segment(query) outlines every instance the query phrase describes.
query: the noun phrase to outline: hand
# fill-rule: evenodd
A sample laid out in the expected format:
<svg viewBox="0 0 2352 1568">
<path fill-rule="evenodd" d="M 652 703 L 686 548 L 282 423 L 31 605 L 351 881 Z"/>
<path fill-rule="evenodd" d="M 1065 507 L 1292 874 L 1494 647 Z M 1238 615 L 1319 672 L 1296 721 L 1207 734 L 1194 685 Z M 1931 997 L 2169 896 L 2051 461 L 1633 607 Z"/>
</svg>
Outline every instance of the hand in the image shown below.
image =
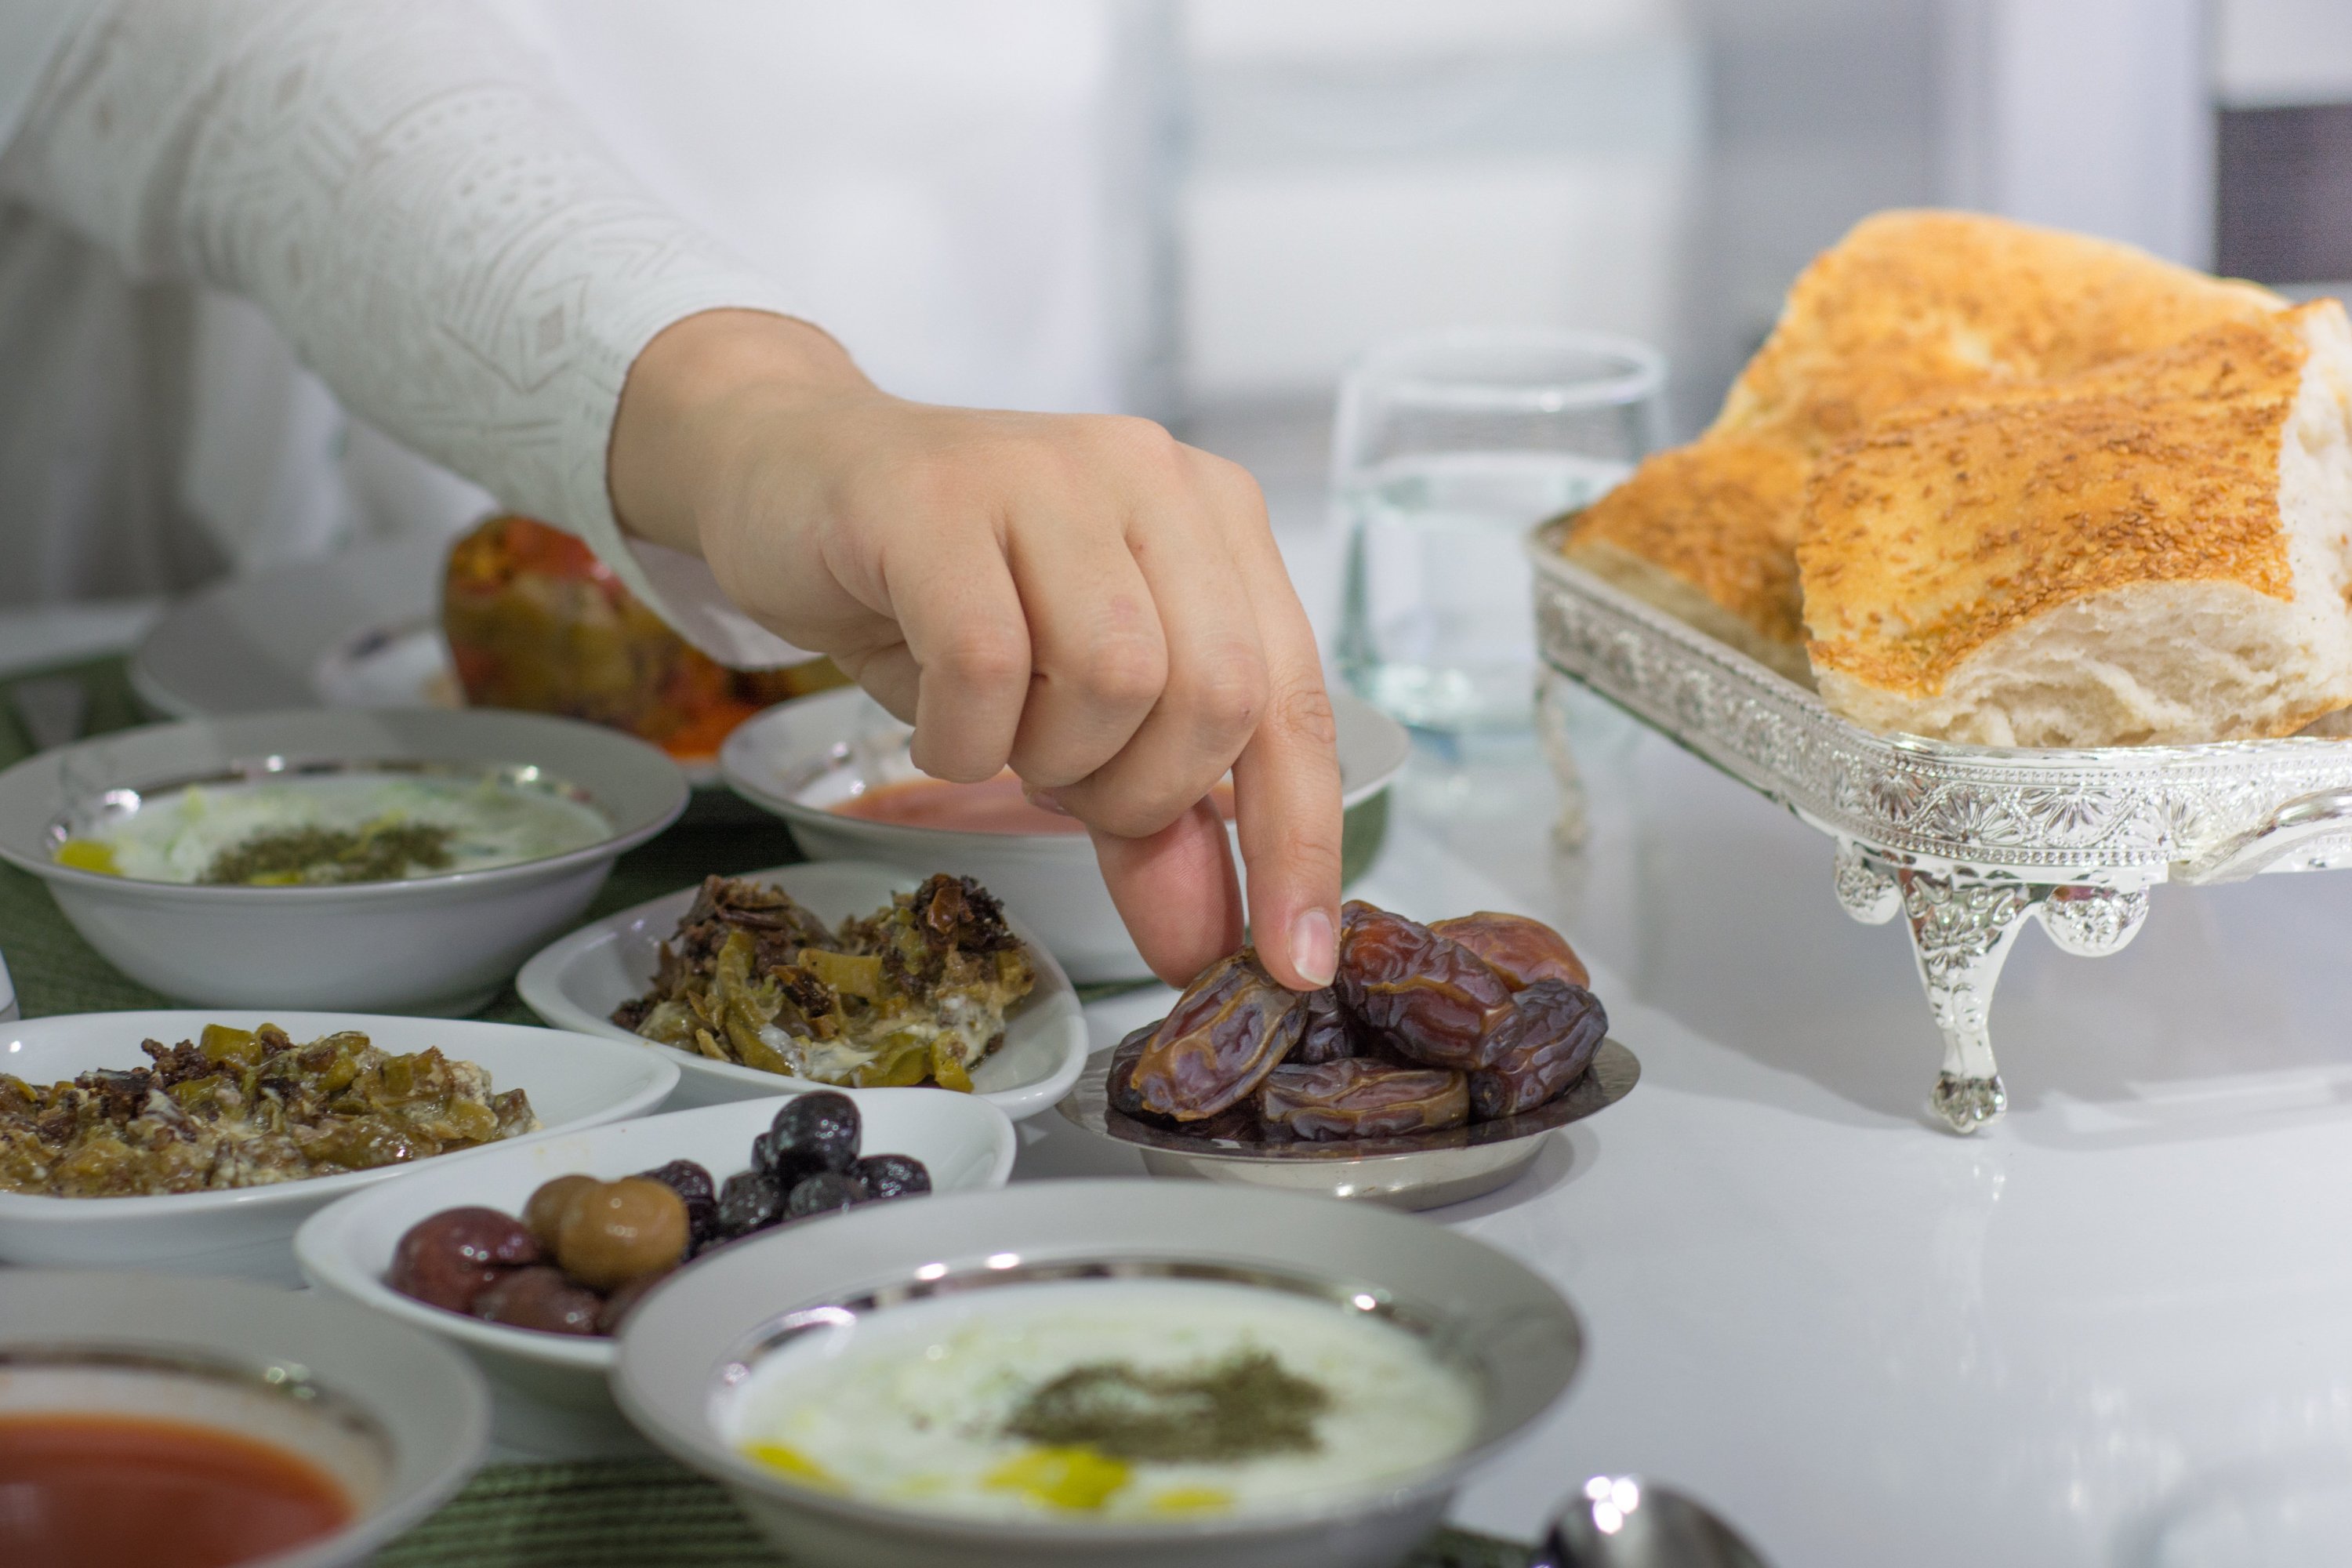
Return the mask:
<svg viewBox="0 0 2352 1568">
<path fill-rule="evenodd" d="M 1007 768 L 1088 827 L 1115 903 L 1155 973 L 1179 985 L 1242 942 L 1244 910 L 1209 790 L 1231 768 L 1254 939 L 1269 973 L 1295 989 L 1328 984 L 1336 964 L 1341 818 L 1332 717 L 1314 637 L 1271 538 L 1259 489 L 1247 473 L 1139 419 L 973 411 L 913 404 L 878 392 L 830 338 L 804 323 L 752 312 L 714 311 L 685 319 L 657 336 L 631 368 L 611 438 L 610 481 L 616 510 L 632 533 L 702 555 L 734 604 L 795 646 L 825 653 L 914 731 L 913 761 L 934 777 L 977 782 Z"/>
</svg>

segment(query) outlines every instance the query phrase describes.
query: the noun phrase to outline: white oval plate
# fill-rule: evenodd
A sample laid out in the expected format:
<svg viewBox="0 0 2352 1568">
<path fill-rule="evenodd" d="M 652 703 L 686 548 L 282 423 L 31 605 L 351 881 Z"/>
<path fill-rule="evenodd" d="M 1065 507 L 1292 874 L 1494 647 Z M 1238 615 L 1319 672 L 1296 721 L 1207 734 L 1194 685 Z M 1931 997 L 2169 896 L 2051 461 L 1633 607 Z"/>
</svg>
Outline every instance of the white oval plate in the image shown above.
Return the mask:
<svg viewBox="0 0 2352 1568">
<path fill-rule="evenodd" d="M 271 1021 L 300 1042 L 341 1030 L 358 1030 L 388 1053 L 409 1054 L 433 1047 L 488 1069 L 495 1091 L 524 1089 L 543 1127 L 531 1140 L 643 1114 L 663 1102 L 679 1080 L 676 1064 L 616 1043 L 520 1025 L 333 1013 L 220 1009 L 80 1014 L 0 1025 L 0 1071 L 45 1086 L 100 1068 L 126 1068 L 147 1065 L 139 1045 L 149 1037 L 168 1045 L 197 1037 L 208 1022 L 248 1029 Z M 15 1263 L 142 1268 L 209 1274 L 243 1274 L 290 1282 L 295 1276 L 289 1240 L 304 1218 L 340 1197 L 415 1170 L 478 1158 L 505 1143 L 437 1156 L 427 1162 L 247 1188 L 132 1197 L 67 1198 L 0 1192 L 0 1258 Z"/>
<path fill-rule="evenodd" d="M 682 1074 L 676 1105 L 701 1105 L 829 1086 L 693 1055 L 642 1038 L 610 1021 L 620 1004 L 643 994 L 652 982 L 659 943 L 671 937 L 699 890 L 689 887 L 594 922 L 551 944 L 526 963 L 515 983 L 526 1004 L 552 1026 L 631 1044 L 677 1065 Z M 1087 1057 L 1087 1039 L 1081 1008 L 1069 979 L 1032 930 L 1008 910 L 1007 925 L 1027 944 L 1036 973 L 1036 986 L 1007 1020 L 1005 1042 L 972 1074 L 976 1095 L 1016 1120 L 1042 1112 L 1058 1102 L 1075 1084 Z M 779 886 L 828 922 L 872 912 L 923 879 L 891 868 L 854 861 L 826 861 L 745 873 L 750 879 Z"/>
<path fill-rule="evenodd" d="M 417 1222 L 446 1208 L 479 1205 L 518 1215 L 539 1184 L 558 1175 L 583 1172 L 609 1181 L 685 1158 L 703 1163 L 718 1184 L 748 1166 L 751 1141 L 767 1129 L 787 1095 L 648 1117 L 497 1149 L 456 1169 L 418 1168 L 404 1180 L 356 1194 L 310 1216 L 295 1237 L 295 1251 L 306 1279 L 322 1289 L 366 1305 L 458 1342 L 500 1380 L 552 1403 L 593 1408 L 605 1402 L 604 1376 L 616 1357 L 614 1340 L 539 1332 L 486 1322 L 416 1301 L 383 1283 L 400 1237 Z M 862 1113 L 862 1152 L 904 1153 L 923 1161 L 939 1193 L 1002 1187 L 1009 1177 L 1019 1141 L 1008 1117 L 977 1097 L 910 1089 L 845 1090 Z"/>
</svg>

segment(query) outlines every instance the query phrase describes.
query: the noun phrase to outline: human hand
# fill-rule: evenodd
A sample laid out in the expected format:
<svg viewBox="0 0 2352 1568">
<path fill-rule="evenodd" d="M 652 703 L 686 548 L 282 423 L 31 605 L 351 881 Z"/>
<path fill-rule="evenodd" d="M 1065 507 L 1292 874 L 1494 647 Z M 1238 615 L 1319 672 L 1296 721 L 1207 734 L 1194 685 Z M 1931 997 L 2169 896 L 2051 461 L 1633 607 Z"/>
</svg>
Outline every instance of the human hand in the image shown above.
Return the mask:
<svg viewBox="0 0 2352 1568">
<path fill-rule="evenodd" d="M 1137 419 L 964 410 L 908 403 L 876 390 L 832 340 L 808 324 L 754 312 L 715 311 L 684 319 L 656 338 L 633 366 L 614 426 L 609 477 L 616 510 L 632 533 L 702 555 L 734 604 L 795 646 L 828 654 L 887 708 L 915 726 L 913 761 L 934 777 L 977 782 L 1010 766 L 1034 792 L 1087 824 L 1116 905 L 1153 971 L 1180 985 L 1243 941 L 1244 907 L 1210 788 L 1231 768 L 1253 936 L 1269 973 L 1295 989 L 1328 984 L 1336 964 L 1341 818 L 1332 715 L 1314 638 L 1272 540 L 1257 487 L 1245 471 Z"/>
</svg>

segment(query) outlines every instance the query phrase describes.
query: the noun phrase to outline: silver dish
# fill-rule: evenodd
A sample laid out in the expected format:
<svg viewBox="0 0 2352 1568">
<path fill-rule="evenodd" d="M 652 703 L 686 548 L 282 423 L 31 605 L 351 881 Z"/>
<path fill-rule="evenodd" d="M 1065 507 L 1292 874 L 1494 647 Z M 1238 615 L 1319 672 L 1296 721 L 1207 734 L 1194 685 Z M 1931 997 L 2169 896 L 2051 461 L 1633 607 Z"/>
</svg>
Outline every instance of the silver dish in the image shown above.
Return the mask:
<svg viewBox="0 0 2352 1568">
<path fill-rule="evenodd" d="M 1336 1205 L 1312 1197 L 1127 1181 L 1038 1182 L 873 1207 L 795 1225 L 738 1245 L 677 1274 L 647 1297 L 624 1327 L 613 1387 L 623 1411 L 658 1447 L 727 1487 L 750 1520 L 793 1560 L 810 1568 L 923 1568 L 945 1562 L 986 1568 L 1175 1568 L 1211 1562 L 1223 1568 L 1393 1568 L 1438 1524 L 1465 1476 L 1541 1421 L 1566 1394 L 1582 1357 L 1583 1334 L 1572 1308 L 1543 1278 L 1495 1248 L 1439 1226 L 1364 1205 Z M 738 1452 L 731 1394 L 758 1363 L 814 1323 L 843 1328 L 929 1296 L 987 1296 L 1002 1289 L 1148 1279 L 1207 1279 L 1332 1300 L 1422 1335 L 1434 1355 L 1459 1367 L 1484 1396 L 1470 1446 L 1438 1464 L 1364 1487 L 1300 1494 L 1278 1506 L 1162 1519 L 982 1519 L 898 1506 L 802 1486 Z"/>
<path fill-rule="evenodd" d="M 1869 924 L 1904 915 L 1944 1056 L 1931 1103 L 1955 1131 L 1971 1132 L 2000 1118 L 2008 1102 L 1987 1025 L 1995 985 L 2014 938 L 2032 916 L 2063 952 L 2090 957 L 2117 952 L 2137 933 L 2157 883 L 2198 885 L 2352 865 L 2352 742 L 2313 737 L 2188 745 L 2069 749 L 1997 749 L 1870 731 L 1832 713 L 1817 694 L 1575 566 L 1558 552 L 1564 518 L 1530 535 L 1538 642 L 1546 662 L 1832 837 L 1834 891 L 1849 915 Z"/>
<path fill-rule="evenodd" d="M 1086 1131 L 1136 1149 L 1150 1173 L 1372 1201 L 1402 1209 L 1421 1210 L 1467 1200 L 1505 1185 L 1537 1158 L 1550 1132 L 1603 1110 L 1630 1093 L 1640 1077 L 1640 1062 L 1628 1048 L 1612 1038 L 1603 1041 L 1587 1074 L 1558 1099 L 1517 1116 L 1452 1129 L 1390 1138 L 1272 1143 L 1186 1136 L 1144 1123 L 1109 1108 L 1107 1087 L 1110 1050 L 1092 1056 L 1059 1111 Z"/>
</svg>

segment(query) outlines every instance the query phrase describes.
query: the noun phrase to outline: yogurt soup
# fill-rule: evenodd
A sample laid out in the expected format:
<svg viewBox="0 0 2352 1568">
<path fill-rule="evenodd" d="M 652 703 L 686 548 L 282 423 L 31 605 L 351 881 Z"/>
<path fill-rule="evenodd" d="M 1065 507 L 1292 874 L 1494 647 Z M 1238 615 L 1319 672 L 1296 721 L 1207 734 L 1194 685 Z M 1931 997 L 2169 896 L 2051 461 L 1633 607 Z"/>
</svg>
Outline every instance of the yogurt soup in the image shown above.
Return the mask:
<svg viewBox="0 0 2352 1568">
<path fill-rule="evenodd" d="M 77 868 L 149 881 L 275 886 L 374 882 L 485 869 L 559 855 L 599 842 L 612 834 L 611 824 L 592 806 L 545 788 L 512 784 L 496 775 L 357 772 L 253 783 L 193 785 L 147 799 L 127 816 L 94 825 L 58 846 L 56 860 Z"/>
<path fill-rule="evenodd" d="M 1437 1357 L 1418 1335 L 1365 1311 L 1275 1289 L 1212 1282 L 1135 1279 L 1015 1285 L 926 1300 L 802 1335 L 757 1365 L 731 1403 L 725 1429 L 746 1457 L 805 1485 L 877 1503 L 968 1516 L 1140 1521 L 1297 1509 L 1327 1494 L 1383 1482 L 1442 1463 L 1470 1445 L 1478 1424 L 1479 1396 L 1467 1375 Z"/>
</svg>

